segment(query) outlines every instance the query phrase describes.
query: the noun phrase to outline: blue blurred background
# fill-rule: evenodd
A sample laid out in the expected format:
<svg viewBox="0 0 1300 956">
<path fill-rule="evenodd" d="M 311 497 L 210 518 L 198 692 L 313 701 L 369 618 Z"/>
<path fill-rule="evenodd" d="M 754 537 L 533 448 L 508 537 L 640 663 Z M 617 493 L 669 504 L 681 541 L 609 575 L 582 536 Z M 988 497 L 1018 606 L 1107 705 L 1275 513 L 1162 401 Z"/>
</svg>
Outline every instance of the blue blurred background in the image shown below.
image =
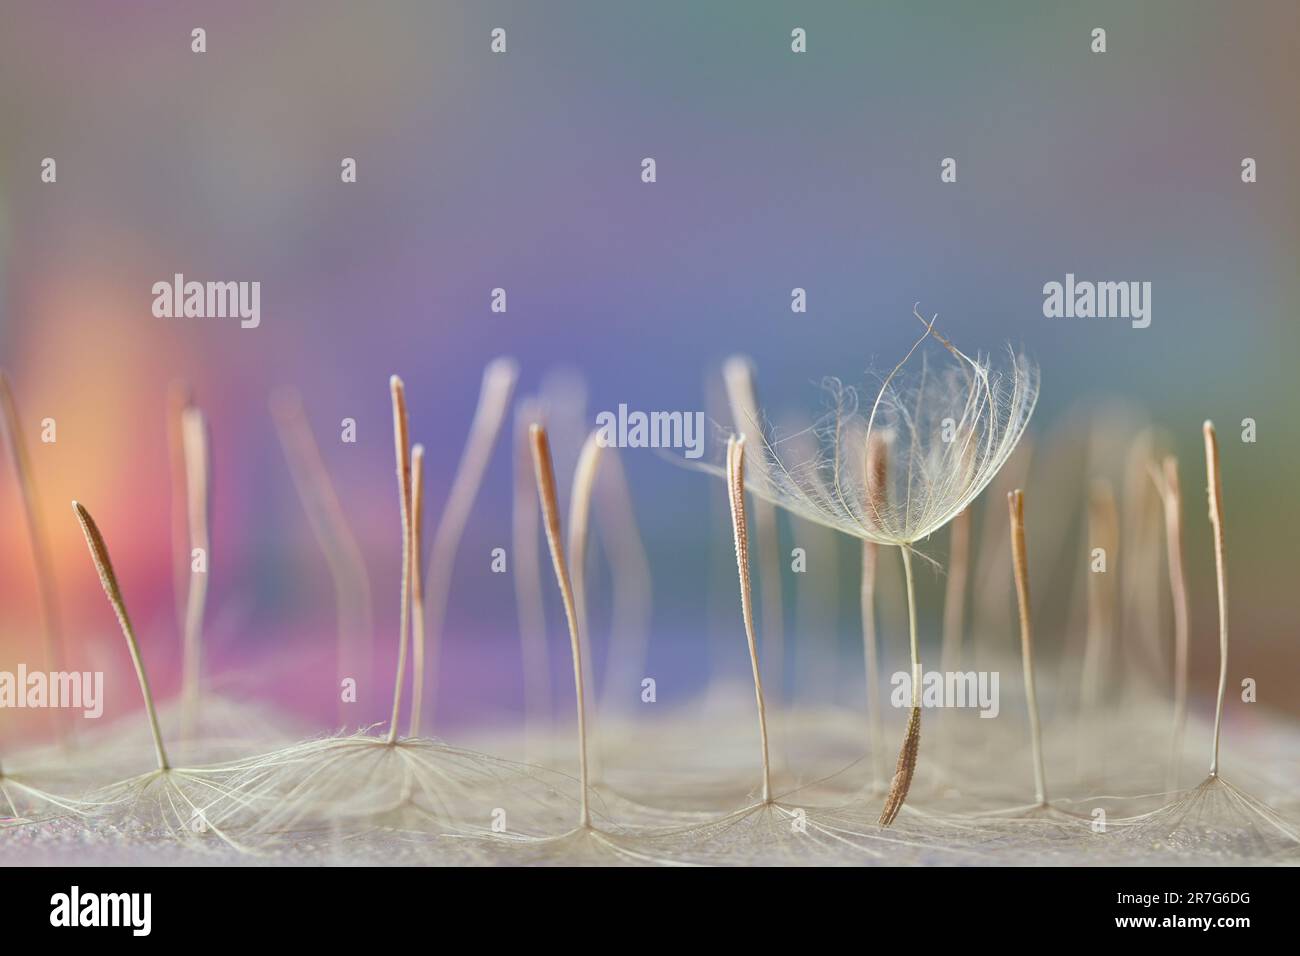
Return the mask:
<svg viewBox="0 0 1300 956">
<path fill-rule="evenodd" d="M 817 380 L 892 365 L 916 334 L 915 301 L 966 351 L 1021 345 L 1042 365 L 1042 400 L 1031 431 L 1047 437 L 1077 408 L 1117 400 L 1145 412 L 1183 459 L 1195 672 L 1205 687 L 1214 665 L 1213 567 L 1202 501 L 1201 420 L 1220 423 L 1227 500 L 1235 672 L 1258 678 L 1263 702 L 1295 711 L 1297 485 L 1300 481 L 1297 298 L 1300 8 L 1290 0 L 1250 3 L 683 3 L 2 2 L 0 16 L 0 361 L 12 374 L 28 429 L 69 637 L 81 666 L 112 670 L 110 710 L 136 706 L 125 660 L 66 502 L 81 498 L 104 527 L 157 682 L 169 693 L 179 680 L 170 567 L 165 388 L 176 377 L 190 380 L 213 425 L 215 534 L 208 625 L 211 667 L 322 722 L 333 718 L 333 607 L 328 576 L 294 493 L 266 406 L 275 385 L 297 385 L 366 557 L 375 597 L 378 663 L 392 662 L 399 546 L 386 378 L 396 371 L 407 381 L 415 438 L 427 445 L 430 529 L 447 494 L 487 360 L 503 353 L 519 359 L 523 395 L 560 367 L 585 380 L 589 421 L 599 409 L 701 409 L 724 421 L 717 367 L 736 351 L 754 357 L 763 405 L 778 420 L 817 412 Z M 683 699 L 719 673 L 745 673 L 720 484 L 642 450 L 624 456 L 655 580 L 650 666 L 664 700 Z M 518 720 L 522 679 L 512 581 L 489 572 L 489 550 L 510 545 L 511 462 L 508 436 L 496 451 L 455 568 L 436 725 Z M 808 657 L 858 669 L 855 544 L 822 537 L 810 554 L 814 569 L 834 568 L 835 587 L 805 597 L 788 581 L 787 632 Z M 0 667 L 34 659 L 38 613 L 17 491 L 8 472 L 0 483 Z M 262 324 L 153 317 L 151 284 L 180 272 L 196 280 L 260 280 Z M 1043 318 L 1042 285 L 1065 277 L 1152 282 L 1152 325 L 1141 331 L 1120 320 Z M 566 688 L 567 645 L 549 574 L 545 580 L 556 687 Z M 1079 489 L 1029 487 L 1031 507 L 1082 508 Z M 369 718 L 384 716 L 388 677 L 362 692 Z M 852 705 L 852 685 L 842 681 L 807 693 Z M 606 602 L 597 586 L 592 609 L 598 656 Z M 355 446 L 336 441 L 343 417 L 360 424 Z M 35 442 L 42 418 L 57 419 L 57 443 Z M 1258 160 L 1259 182 L 1241 182 L 1242 157 Z M 903 660 L 904 636 L 888 633 L 889 662 Z M 508 290 L 508 312 L 489 311 L 492 288 Z M 488 51 L 492 28 L 507 30 L 507 53 Z M 1107 53 L 1090 53 L 1092 28 L 1107 29 Z M 1244 417 L 1257 419 L 1258 442 L 1238 441 Z M 944 157 L 958 160 L 957 183 L 939 182 Z M 358 182 L 340 182 L 342 158 L 357 159 Z M 807 314 L 791 313 L 793 287 L 807 289 Z M 207 53 L 190 52 L 192 28 L 207 30 Z M 657 160 L 657 183 L 640 182 L 642 158 Z M 40 181 L 43 158 L 57 159 L 57 184 Z M 807 53 L 791 53 L 792 28 L 807 30 Z M 785 523 L 786 551 L 804 532 Z"/>
</svg>

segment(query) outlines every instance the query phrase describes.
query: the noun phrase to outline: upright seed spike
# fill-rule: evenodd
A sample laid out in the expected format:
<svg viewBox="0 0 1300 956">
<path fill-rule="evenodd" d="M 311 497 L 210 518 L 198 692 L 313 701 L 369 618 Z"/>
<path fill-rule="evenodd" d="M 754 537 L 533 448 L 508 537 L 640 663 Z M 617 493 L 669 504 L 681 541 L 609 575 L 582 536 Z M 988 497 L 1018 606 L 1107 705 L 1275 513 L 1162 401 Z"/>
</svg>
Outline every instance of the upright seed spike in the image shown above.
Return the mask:
<svg viewBox="0 0 1300 956">
<path fill-rule="evenodd" d="M 410 602 L 410 584 L 412 556 L 410 444 L 409 439 L 409 422 L 403 382 L 396 374 L 390 377 L 390 391 L 393 413 L 394 439 L 400 510 L 402 546 L 398 661 L 396 670 L 392 712 L 387 743 L 391 745 L 397 742 L 399 718 L 406 667 Z"/>
<path fill-rule="evenodd" d="M 121 590 L 116 577 L 105 541 L 93 518 L 81 504 L 74 500 L 72 506 L 90 551 L 91 556 L 106 595 L 116 615 L 130 653 L 144 701 L 153 738 L 159 770 L 164 772 L 170 769 L 161 734 L 152 693 L 135 634 L 129 619 Z"/>
<path fill-rule="evenodd" d="M 578 628 L 578 618 L 570 575 L 565 556 L 554 470 L 550 446 L 545 428 L 537 424 L 532 424 L 529 433 L 536 481 L 547 540 L 564 607 L 569 630 L 574 677 L 578 724 L 581 799 L 580 804 L 580 828 L 589 829 L 592 823 L 589 803 L 589 780 L 585 702 L 585 688 L 582 658 L 582 644 Z"/>
<path fill-rule="evenodd" d="M 569 524 L 567 544 L 570 576 L 573 587 L 578 624 L 578 632 L 583 648 L 582 657 L 588 678 L 593 662 L 588 617 L 586 586 L 586 570 L 590 528 L 592 497 L 602 453 L 597 431 L 590 432 L 581 449 L 570 490 Z M 599 775 L 599 765 L 595 771 Z"/>
<path fill-rule="evenodd" d="M 415 444 L 411 451 L 411 506 L 410 519 L 412 539 L 410 584 L 411 590 L 411 620 L 413 644 L 413 689 L 408 729 L 408 735 L 413 738 L 418 736 L 423 705 L 422 689 L 423 683 L 420 679 L 425 667 L 425 610 L 423 581 L 421 575 L 423 508 L 423 469 L 424 449 L 422 444 Z"/>
<path fill-rule="evenodd" d="M 775 506 L 763 499 L 755 498 L 753 505 L 764 646 L 770 685 L 774 691 L 779 709 L 785 692 L 784 658 L 784 628 L 778 531 Z M 762 439 L 762 425 L 759 410 L 752 362 L 745 356 L 732 356 L 723 365 L 724 384 L 735 428 L 741 437 L 754 442 Z"/>
<path fill-rule="evenodd" d="M 1217 777 L 1218 773 L 1220 736 L 1227 677 L 1228 631 L 1226 574 L 1221 480 L 1217 437 L 1213 423 L 1207 419 L 1203 425 L 1207 475 L 1209 516 L 1213 532 L 1219 617 L 1220 653 L 1220 663 L 1210 776 Z"/>
<path fill-rule="evenodd" d="M 727 454 L 727 475 L 734 541 L 741 595 L 742 612 L 754 683 L 759 723 L 762 758 L 762 804 L 772 803 L 770 758 L 765 698 L 758 655 L 757 641 L 754 630 L 745 494 L 744 465 L 744 436 L 733 436 L 728 439 Z"/>
<path fill-rule="evenodd" d="M 1027 555 L 1025 536 L 1023 491 L 1016 489 L 1007 495 L 1010 519 L 1012 556 L 1019 614 L 1022 662 L 1031 735 L 1034 766 L 1036 800 L 1039 807 L 1047 807 L 1047 799 L 1040 725 L 1034 677 L 1032 627 Z"/>
</svg>

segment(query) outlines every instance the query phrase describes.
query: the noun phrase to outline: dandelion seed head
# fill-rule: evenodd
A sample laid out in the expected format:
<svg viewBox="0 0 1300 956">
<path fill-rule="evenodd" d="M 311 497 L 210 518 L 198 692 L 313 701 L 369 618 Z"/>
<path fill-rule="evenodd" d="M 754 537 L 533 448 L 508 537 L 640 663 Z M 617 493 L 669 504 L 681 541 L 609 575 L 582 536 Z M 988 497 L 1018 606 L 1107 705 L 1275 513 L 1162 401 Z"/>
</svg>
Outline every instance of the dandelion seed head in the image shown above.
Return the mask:
<svg viewBox="0 0 1300 956">
<path fill-rule="evenodd" d="M 747 435 L 754 433 L 746 483 L 749 491 L 802 518 L 877 544 L 908 547 L 934 533 L 969 505 L 984 490 L 1012 454 L 1033 412 L 1039 389 L 1039 372 L 1030 359 L 1010 347 L 1001 361 L 986 355 L 968 356 L 935 332 L 933 319 L 903 360 L 883 378 L 874 393 L 865 393 L 832 377 L 822 381 L 828 408 L 812 428 L 817 448 L 810 456 L 795 449 L 797 442 L 757 423 L 741 425 Z"/>
</svg>

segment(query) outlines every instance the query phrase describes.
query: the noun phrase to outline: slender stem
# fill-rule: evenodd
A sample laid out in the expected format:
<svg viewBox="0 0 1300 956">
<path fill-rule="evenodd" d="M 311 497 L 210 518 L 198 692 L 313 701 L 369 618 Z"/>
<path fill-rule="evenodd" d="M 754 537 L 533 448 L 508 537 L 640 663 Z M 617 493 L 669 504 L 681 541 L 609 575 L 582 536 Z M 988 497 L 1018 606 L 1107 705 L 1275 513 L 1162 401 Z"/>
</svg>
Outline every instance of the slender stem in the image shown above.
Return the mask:
<svg viewBox="0 0 1300 956">
<path fill-rule="evenodd" d="M 776 707 L 781 705 L 785 691 L 784 665 L 785 661 L 783 608 L 776 508 L 766 500 L 756 498 L 752 500 L 760 591 L 761 617 L 764 628 L 763 640 L 770 687 L 774 690 Z M 744 356 L 732 356 L 723 365 L 723 377 L 734 426 L 740 437 L 756 441 L 762 441 L 762 422 L 759 410 L 752 362 Z"/>
<path fill-rule="evenodd" d="M 1033 754 L 1036 798 L 1038 806 L 1047 806 L 1047 801 L 1041 733 L 1034 675 L 1031 611 L 1027 557 L 1025 538 L 1023 492 L 1017 488 L 1007 495 L 1010 518 L 1012 555 L 1019 613 L 1022 662 Z"/>
<path fill-rule="evenodd" d="M 567 549 L 580 633 L 586 648 L 588 641 L 588 624 L 586 594 L 586 564 L 593 490 L 601 454 L 596 432 L 592 432 L 584 443 L 575 470 L 574 479 L 571 487 Z"/>
<path fill-rule="evenodd" d="M 403 381 L 396 374 L 389 379 L 393 410 L 395 450 L 399 491 L 402 545 L 402 560 L 399 628 L 399 649 L 389 733 L 387 741 L 390 745 L 397 742 L 399 716 L 405 675 L 408 639 L 412 539 L 410 515 L 411 497 L 409 426 Z"/>
<path fill-rule="evenodd" d="M 1220 735 L 1227 678 L 1228 631 L 1226 574 L 1221 482 L 1217 438 L 1213 424 L 1208 420 L 1203 424 L 1208 485 L 1209 515 L 1213 530 L 1219 617 L 1220 647 L 1220 664 L 1210 776 L 1215 777 L 1218 773 Z"/>
<path fill-rule="evenodd" d="M 864 540 L 862 550 L 861 606 L 868 713 L 869 740 L 871 751 L 873 790 L 881 790 L 883 781 L 881 759 L 884 754 L 883 729 L 881 713 L 875 604 L 876 571 L 878 559 L 878 544 Z"/>
<path fill-rule="evenodd" d="M 742 612 L 753 676 L 758 714 L 762 757 L 762 804 L 772 803 L 771 772 L 766 707 L 754 628 L 746 512 L 744 493 L 744 436 L 728 440 L 727 455 L 727 471 L 730 508 L 741 595 Z"/>
<path fill-rule="evenodd" d="M 578 724 L 581 799 L 580 806 L 580 828 L 591 828 L 591 817 L 589 803 L 589 772 L 587 754 L 587 736 L 585 706 L 585 688 L 582 658 L 582 644 L 578 628 L 578 618 L 570 574 L 565 558 L 552 456 L 546 431 L 541 425 L 533 424 L 529 429 L 534 468 L 548 544 L 561 594 L 569 630 L 574 677 Z"/>
<path fill-rule="evenodd" d="M 421 678 L 425 669 L 425 637 L 424 590 L 421 574 L 423 507 L 423 469 L 424 447 L 417 443 L 411 451 L 411 508 L 410 517 L 412 541 L 410 588 L 412 605 L 413 673 L 413 686 L 409 719 L 408 735 L 413 738 L 419 735 L 421 714 L 423 709 L 423 682 Z"/>
<path fill-rule="evenodd" d="M 81 504 L 74 500 L 72 505 L 86 541 L 105 593 L 116 615 L 128 647 L 145 704 L 156 753 L 159 771 L 167 771 L 169 767 L 152 694 L 136 637 L 128 616 L 121 590 L 112 566 L 107 546 L 93 518 Z"/>
<path fill-rule="evenodd" d="M 567 553 L 578 623 L 578 633 L 583 646 L 584 670 L 589 672 L 591 665 L 589 624 L 586 587 L 586 572 L 593 491 L 603 451 L 598 440 L 598 432 L 593 431 L 585 441 L 580 452 L 571 486 Z M 597 759 L 595 777 L 599 777 L 599 763 Z M 593 731 L 593 737 L 599 736 Z"/>
<path fill-rule="evenodd" d="M 896 764 L 896 768 L 877 823 L 883 827 L 891 826 L 905 802 L 915 770 L 918 755 L 921 724 L 922 680 L 923 676 L 920 659 L 917 633 L 914 585 L 909 544 L 901 544 L 900 548 L 904 565 L 909 617 L 909 637 L 912 671 L 911 707 L 906 731 Z"/>
<path fill-rule="evenodd" d="M 918 638 L 913 574 L 911 560 L 910 549 L 905 546 L 900 549 L 904 566 L 907 597 L 909 625 L 909 642 L 912 671 L 911 706 L 918 709 L 921 705 L 921 691 L 922 677 Z"/>
</svg>

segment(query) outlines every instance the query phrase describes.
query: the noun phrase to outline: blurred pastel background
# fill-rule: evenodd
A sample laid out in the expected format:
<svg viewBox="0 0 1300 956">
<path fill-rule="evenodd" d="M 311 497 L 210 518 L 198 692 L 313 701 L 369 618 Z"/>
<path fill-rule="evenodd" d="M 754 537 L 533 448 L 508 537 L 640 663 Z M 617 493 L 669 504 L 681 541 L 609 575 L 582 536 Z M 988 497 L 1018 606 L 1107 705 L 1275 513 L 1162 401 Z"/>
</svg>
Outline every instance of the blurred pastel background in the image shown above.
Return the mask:
<svg viewBox="0 0 1300 956">
<path fill-rule="evenodd" d="M 335 721 L 334 612 L 329 576 L 296 497 L 267 408 L 275 386 L 296 385 L 365 556 L 375 603 L 376 680 L 362 688 L 354 723 L 386 716 L 397 617 L 398 525 L 386 378 L 396 371 L 407 381 L 415 437 L 427 446 L 429 530 L 446 497 L 488 359 L 505 353 L 519 360 L 521 396 L 561 369 L 585 382 L 588 425 L 598 409 L 706 410 L 725 425 L 717 368 L 736 351 L 754 357 L 763 406 L 778 420 L 817 412 L 819 378 L 891 366 L 916 334 L 915 301 L 966 351 L 1021 345 L 1042 365 L 1042 399 L 1032 427 L 1040 452 L 1080 408 L 1118 403 L 1163 431 L 1183 462 L 1195 690 L 1210 689 L 1216 668 L 1213 566 L 1204 512 L 1200 422 L 1221 426 L 1234 644 L 1230 688 L 1247 675 L 1259 681 L 1260 707 L 1300 712 L 1295 541 L 1300 540 L 1300 277 L 1299 7 L 1291 0 L 1249 3 L 698 3 L 4 2 L 0 4 L 0 361 L 13 378 L 33 459 L 74 667 L 108 671 L 110 716 L 139 707 L 127 659 L 67 502 L 80 498 L 103 527 L 161 694 L 176 692 L 180 659 L 172 592 L 165 394 L 169 381 L 188 379 L 210 418 L 214 453 L 214 534 L 205 667 L 212 681 L 294 711 L 321 730 Z M 649 664 L 662 704 L 689 699 L 713 677 L 746 673 L 721 484 L 645 450 L 623 452 L 654 579 Z M 508 439 L 497 447 L 454 570 L 434 731 L 519 722 L 523 681 L 512 579 L 489 571 L 490 549 L 510 546 L 511 457 Z M 861 694 L 856 545 L 784 522 L 782 547 L 808 546 L 810 573 L 786 581 L 787 695 L 857 707 Z M 38 603 L 14 480 L 0 473 L 0 669 L 38 661 Z M 151 284 L 180 272 L 196 280 L 260 280 L 262 323 L 153 317 Z M 1042 285 L 1065 277 L 1152 282 L 1152 324 L 1042 317 Z M 548 566 L 543 567 L 557 716 L 570 717 L 567 644 Z M 1028 485 L 1029 512 L 1082 513 L 1079 487 Z M 906 660 L 896 580 L 886 579 L 885 671 Z M 593 644 L 607 655 L 607 571 L 593 571 Z M 44 733 L 42 720 L 18 713 L 0 735 Z M 507 29 L 507 54 L 488 52 L 493 27 Z M 508 313 L 488 310 L 493 287 L 508 290 Z M 957 158 L 958 182 L 939 182 L 942 158 Z M 358 421 L 357 444 L 337 440 L 344 417 Z M 1242 157 L 1257 159 L 1259 182 L 1241 183 Z M 791 288 L 807 289 L 808 313 L 791 313 Z M 1107 29 L 1108 52 L 1089 52 L 1092 28 Z M 207 53 L 190 52 L 191 28 L 207 29 Z M 641 158 L 656 158 L 658 182 L 640 182 Z M 808 53 L 790 52 L 792 28 L 807 30 Z M 41 183 L 42 158 L 57 159 L 57 184 Z M 358 182 L 340 182 L 342 158 L 357 159 Z M 57 443 L 37 441 L 45 417 L 57 420 Z M 1239 441 L 1245 417 L 1257 420 L 1258 442 Z M 1038 594 L 1044 602 L 1072 600 L 1065 586 Z M 922 621 L 932 642 L 938 607 L 931 601 Z"/>
</svg>

